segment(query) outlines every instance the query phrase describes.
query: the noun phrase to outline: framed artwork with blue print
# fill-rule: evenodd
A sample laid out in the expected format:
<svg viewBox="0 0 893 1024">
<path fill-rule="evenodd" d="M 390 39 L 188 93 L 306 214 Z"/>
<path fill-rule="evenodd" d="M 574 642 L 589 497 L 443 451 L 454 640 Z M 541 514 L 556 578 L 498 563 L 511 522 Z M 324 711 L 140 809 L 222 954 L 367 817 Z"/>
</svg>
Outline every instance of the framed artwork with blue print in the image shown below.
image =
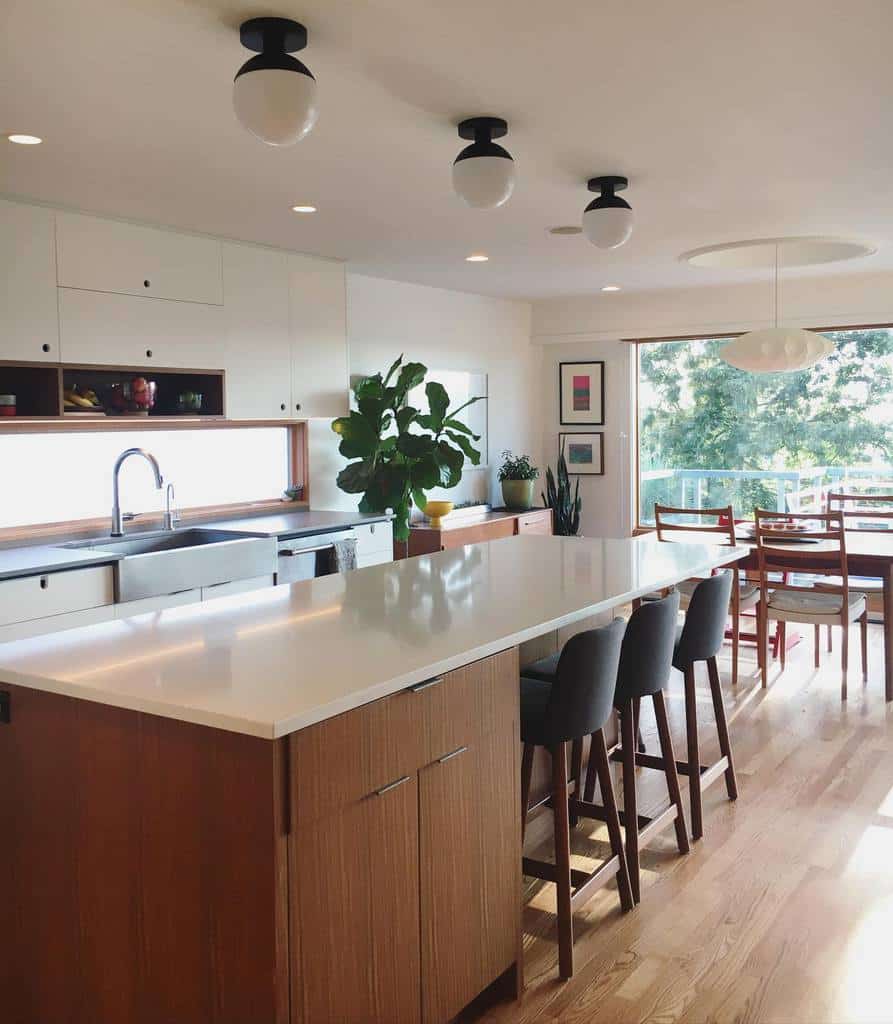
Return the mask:
<svg viewBox="0 0 893 1024">
<path fill-rule="evenodd" d="M 559 433 L 559 451 L 563 445 L 569 474 L 586 475 L 604 475 L 604 434 L 600 432 L 591 433 Z"/>
</svg>

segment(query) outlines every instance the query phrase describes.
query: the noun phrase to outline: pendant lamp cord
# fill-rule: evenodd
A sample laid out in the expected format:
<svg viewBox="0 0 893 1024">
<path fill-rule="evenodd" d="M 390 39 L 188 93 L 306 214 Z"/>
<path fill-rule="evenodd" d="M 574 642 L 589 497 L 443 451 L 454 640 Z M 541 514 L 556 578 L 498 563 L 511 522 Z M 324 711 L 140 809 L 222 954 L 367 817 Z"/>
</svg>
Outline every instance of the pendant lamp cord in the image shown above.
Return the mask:
<svg viewBox="0 0 893 1024">
<path fill-rule="evenodd" d="M 774 327 L 778 328 L 778 281 L 779 259 L 779 247 L 777 242 L 775 248 L 774 286 Z"/>
</svg>

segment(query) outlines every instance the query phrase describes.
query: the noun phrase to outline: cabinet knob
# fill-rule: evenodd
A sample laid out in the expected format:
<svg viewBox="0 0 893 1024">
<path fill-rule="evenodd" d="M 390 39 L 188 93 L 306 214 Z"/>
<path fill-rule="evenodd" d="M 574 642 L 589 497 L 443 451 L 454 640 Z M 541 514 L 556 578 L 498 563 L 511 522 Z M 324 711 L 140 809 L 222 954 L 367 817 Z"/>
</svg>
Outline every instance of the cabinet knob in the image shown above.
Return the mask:
<svg viewBox="0 0 893 1024">
<path fill-rule="evenodd" d="M 50 352 L 51 347 L 48 343 L 44 343 L 41 347 L 43 352 L 46 353 Z"/>
<path fill-rule="evenodd" d="M 152 285 L 151 284 L 150 280 L 147 279 L 143 281 L 144 288 L 148 288 Z"/>
<path fill-rule="evenodd" d="M 300 411 L 302 407 L 301 403 L 296 403 L 295 407 L 296 411 Z"/>
<path fill-rule="evenodd" d="M 281 403 L 280 407 L 281 411 L 285 411 L 286 409 L 286 403 Z"/>
<path fill-rule="evenodd" d="M 146 353 L 147 358 L 152 358 L 153 354 L 153 350 L 147 348 Z"/>
</svg>

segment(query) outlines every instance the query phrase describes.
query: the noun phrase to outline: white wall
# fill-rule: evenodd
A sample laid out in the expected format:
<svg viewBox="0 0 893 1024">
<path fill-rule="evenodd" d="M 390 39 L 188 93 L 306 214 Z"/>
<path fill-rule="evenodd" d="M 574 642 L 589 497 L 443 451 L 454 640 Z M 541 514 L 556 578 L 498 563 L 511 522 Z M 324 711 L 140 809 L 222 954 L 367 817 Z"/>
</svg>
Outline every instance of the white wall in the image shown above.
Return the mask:
<svg viewBox="0 0 893 1024">
<path fill-rule="evenodd" d="M 452 500 L 488 500 L 498 505 L 501 501 L 496 476 L 500 454 L 505 448 L 527 453 L 539 462 L 543 390 L 540 377 L 541 349 L 530 344 L 531 308 L 529 303 L 491 298 L 352 274 L 347 274 L 349 362 L 351 376 L 384 372 L 400 353 L 435 370 L 482 371 L 488 373 L 489 468 L 480 470 L 467 470 L 460 485 L 446 495 Z M 338 441 L 327 421 L 312 421 L 309 434 L 312 507 L 323 509 L 355 509 L 357 498 L 338 491 L 334 478 L 345 462 L 337 452 Z"/>
<path fill-rule="evenodd" d="M 605 430 L 605 477 L 581 477 L 583 504 L 582 529 L 586 535 L 624 535 L 634 524 L 633 498 L 635 463 L 635 347 L 619 339 L 702 336 L 749 330 L 771 325 L 772 295 L 769 283 L 642 292 L 612 293 L 539 301 L 533 307 L 533 342 L 544 347 L 543 373 L 545 394 L 542 444 L 545 457 L 551 461 L 556 455 L 559 430 L 575 430 L 558 426 L 558 362 L 604 359 L 606 363 L 606 417 Z M 852 326 L 893 323 L 893 275 L 886 273 L 790 279 L 781 286 L 779 322 L 804 327 Z"/>
</svg>

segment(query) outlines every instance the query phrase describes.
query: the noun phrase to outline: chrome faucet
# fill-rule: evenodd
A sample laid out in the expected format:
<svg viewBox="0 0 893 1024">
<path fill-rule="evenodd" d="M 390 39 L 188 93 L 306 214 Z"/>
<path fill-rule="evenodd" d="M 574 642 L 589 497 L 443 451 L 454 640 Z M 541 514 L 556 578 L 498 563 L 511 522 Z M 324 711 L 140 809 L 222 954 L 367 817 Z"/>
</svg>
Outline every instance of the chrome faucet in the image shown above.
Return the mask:
<svg viewBox="0 0 893 1024">
<path fill-rule="evenodd" d="M 174 506 L 175 492 L 173 483 L 168 483 L 165 492 L 165 510 L 163 516 L 163 529 L 166 531 L 174 531 L 179 523 L 180 517 L 179 513 Z"/>
<path fill-rule="evenodd" d="M 141 448 L 129 448 L 120 454 L 116 460 L 113 470 L 113 495 L 111 536 L 118 537 L 124 536 L 123 523 L 126 517 L 122 515 L 120 508 L 119 493 L 119 472 L 122 465 L 129 456 L 138 455 L 146 459 L 151 465 L 155 479 L 156 488 L 160 490 L 163 486 L 163 479 L 158 462 L 153 455 Z"/>
</svg>

